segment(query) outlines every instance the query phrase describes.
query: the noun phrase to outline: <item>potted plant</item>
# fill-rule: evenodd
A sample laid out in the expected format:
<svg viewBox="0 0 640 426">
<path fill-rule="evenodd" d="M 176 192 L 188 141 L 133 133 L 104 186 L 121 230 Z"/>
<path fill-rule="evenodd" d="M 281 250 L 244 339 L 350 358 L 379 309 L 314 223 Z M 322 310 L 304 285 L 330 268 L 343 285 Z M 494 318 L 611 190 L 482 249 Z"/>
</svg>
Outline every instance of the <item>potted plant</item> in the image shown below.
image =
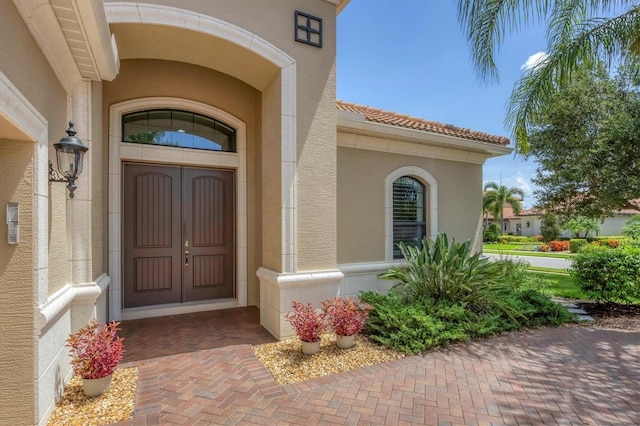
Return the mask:
<svg viewBox="0 0 640 426">
<path fill-rule="evenodd" d="M 363 330 L 370 310 L 374 308 L 370 305 L 362 302 L 359 298 L 351 299 L 349 297 L 343 298 L 337 297 L 335 298 L 326 300 L 322 302 L 324 312 L 327 318 L 329 326 L 336 334 L 336 343 L 339 348 L 343 349 L 347 349 L 353 346 L 354 342 L 354 336 Z"/>
<path fill-rule="evenodd" d="M 310 355 L 318 352 L 320 348 L 321 335 L 325 332 L 327 327 L 324 313 L 318 311 L 309 303 L 304 304 L 295 300 L 292 304 L 293 311 L 285 315 L 285 317 L 293 327 L 302 344 L 302 352 L 306 355 Z"/>
<path fill-rule="evenodd" d="M 95 320 L 75 333 L 71 334 L 67 340 L 67 344 L 70 348 L 71 364 L 75 374 L 80 376 L 83 380 L 84 394 L 90 397 L 98 396 L 108 391 L 111 383 L 111 375 L 122 359 L 124 351 L 123 339 L 117 336 L 118 327 L 120 323 L 114 321 L 104 324 L 100 324 Z"/>
</svg>

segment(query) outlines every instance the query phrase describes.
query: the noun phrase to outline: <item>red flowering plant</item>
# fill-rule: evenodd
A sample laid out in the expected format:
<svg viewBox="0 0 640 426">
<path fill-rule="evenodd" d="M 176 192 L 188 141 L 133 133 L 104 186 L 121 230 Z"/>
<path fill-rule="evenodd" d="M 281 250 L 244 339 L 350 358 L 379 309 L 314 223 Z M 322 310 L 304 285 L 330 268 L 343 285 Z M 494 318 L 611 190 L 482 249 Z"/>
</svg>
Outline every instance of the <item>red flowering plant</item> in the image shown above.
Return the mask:
<svg viewBox="0 0 640 426">
<path fill-rule="evenodd" d="M 364 327 L 370 311 L 374 308 L 370 305 L 362 302 L 359 298 L 351 299 L 349 297 L 343 298 L 338 297 L 322 301 L 323 309 L 328 319 L 329 326 L 337 335 L 344 336 L 351 336 L 360 332 Z"/>
<path fill-rule="evenodd" d="M 124 352 L 123 338 L 117 336 L 120 322 L 113 321 L 105 324 L 100 324 L 95 320 L 77 332 L 70 335 L 66 342 L 70 348 L 71 364 L 76 375 L 80 376 L 84 379 L 98 379 L 111 375 L 122 359 Z"/>
<path fill-rule="evenodd" d="M 327 325 L 324 312 L 317 312 L 315 308 L 309 303 L 304 304 L 295 300 L 292 304 L 293 311 L 286 314 L 285 317 L 293 327 L 297 335 L 301 341 L 313 343 L 315 342 L 319 342 L 322 334 L 326 331 Z"/>
</svg>

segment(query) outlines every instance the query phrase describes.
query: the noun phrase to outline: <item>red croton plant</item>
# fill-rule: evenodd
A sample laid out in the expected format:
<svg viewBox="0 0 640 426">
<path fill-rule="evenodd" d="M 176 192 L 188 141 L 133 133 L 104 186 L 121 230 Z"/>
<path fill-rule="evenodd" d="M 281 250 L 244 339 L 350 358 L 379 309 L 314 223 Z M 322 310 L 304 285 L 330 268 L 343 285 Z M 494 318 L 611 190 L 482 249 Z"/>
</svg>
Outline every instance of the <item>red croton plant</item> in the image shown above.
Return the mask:
<svg viewBox="0 0 640 426">
<path fill-rule="evenodd" d="M 320 341 L 322 333 L 326 330 L 327 326 L 324 313 L 318 313 L 314 307 L 309 303 L 304 304 L 300 302 L 295 301 L 292 303 L 293 311 L 288 313 L 285 317 L 291 324 L 301 341 L 312 343 Z"/>
<path fill-rule="evenodd" d="M 70 348 L 71 364 L 76 375 L 80 376 L 84 379 L 97 379 L 108 376 L 115 370 L 122 359 L 124 352 L 123 339 L 117 336 L 118 327 L 120 323 L 114 321 L 104 324 L 94 321 L 89 324 L 78 331 L 77 333 L 71 334 L 67 340 L 67 344 Z"/>
<path fill-rule="evenodd" d="M 373 309 L 371 305 L 361 302 L 359 298 L 351 299 L 349 297 L 343 298 L 337 297 L 335 298 L 326 300 L 322 302 L 323 308 L 328 321 L 329 325 L 337 335 L 344 336 L 351 336 L 357 334 L 364 328 L 366 320 L 368 317 L 369 311 Z"/>
</svg>

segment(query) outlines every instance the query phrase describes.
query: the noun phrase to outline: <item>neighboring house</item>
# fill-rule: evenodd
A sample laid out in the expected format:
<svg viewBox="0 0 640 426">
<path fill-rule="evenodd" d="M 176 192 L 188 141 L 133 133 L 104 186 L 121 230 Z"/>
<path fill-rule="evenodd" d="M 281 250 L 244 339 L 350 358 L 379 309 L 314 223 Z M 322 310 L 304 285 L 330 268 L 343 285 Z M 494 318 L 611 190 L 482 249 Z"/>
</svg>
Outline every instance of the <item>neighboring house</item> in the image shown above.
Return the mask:
<svg viewBox="0 0 640 426">
<path fill-rule="evenodd" d="M 394 241 L 412 241 L 444 231 L 459 240 L 472 239 L 477 249 L 481 243 L 482 165 L 488 158 L 509 153 L 508 139 L 343 102 L 335 100 L 336 16 L 349 0 L 221 0 L 211 1 L 9 0 L 0 2 L 0 138 L 1 202 L 11 208 L 10 227 L 20 226 L 17 244 L 2 243 L 0 250 L 0 424 L 45 423 L 71 372 L 64 339 L 91 319 L 122 320 L 246 306 L 259 306 L 261 324 L 278 339 L 292 333 L 283 317 L 295 299 L 318 303 L 332 295 L 354 295 L 365 289 L 386 289 L 375 276 L 397 260 Z M 88 148 L 74 198 L 70 198 L 64 184 L 49 182 L 49 161 L 57 162 L 53 144 L 59 141 L 72 118 L 78 136 Z"/>
<path fill-rule="evenodd" d="M 503 234 L 521 235 L 521 227 L 517 225 L 521 222 L 518 220 L 514 220 L 514 216 L 515 217 L 513 213 L 513 207 L 509 204 L 505 204 L 503 207 L 503 217 L 504 225 Z M 500 228 L 500 217 L 494 218 L 493 213 L 487 212 L 484 216 L 484 226 L 486 229 L 489 225 L 494 224 L 498 225 Z"/>
<path fill-rule="evenodd" d="M 635 215 L 640 214 L 640 211 L 632 209 L 623 209 L 612 212 L 612 215 L 604 219 L 599 225 L 600 229 L 597 235 L 608 236 L 617 236 L 622 235 L 622 229 L 630 218 Z M 509 217 L 510 222 L 521 227 L 523 236 L 532 236 L 541 234 L 541 218 L 542 212 L 538 209 L 528 209 L 522 211 L 520 215 Z M 560 236 L 570 238 L 574 235 L 569 231 L 563 230 Z"/>
</svg>

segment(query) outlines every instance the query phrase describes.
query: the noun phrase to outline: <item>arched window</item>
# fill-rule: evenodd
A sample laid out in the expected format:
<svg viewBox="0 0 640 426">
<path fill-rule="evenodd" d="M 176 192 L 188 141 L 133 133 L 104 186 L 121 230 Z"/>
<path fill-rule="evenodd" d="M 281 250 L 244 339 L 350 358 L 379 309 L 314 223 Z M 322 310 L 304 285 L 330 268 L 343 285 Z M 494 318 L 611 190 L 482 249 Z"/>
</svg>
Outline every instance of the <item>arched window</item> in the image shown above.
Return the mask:
<svg viewBox="0 0 640 426">
<path fill-rule="evenodd" d="M 431 239 L 437 238 L 438 230 L 438 185 L 436 180 L 428 171 L 416 166 L 403 166 L 391 172 L 385 179 L 385 259 L 389 261 L 401 257 L 396 245 L 397 241 L 404 240 L 408 242 L 412 240 L 420 242 L 424 235 Z M 411 221 L 406 213 L 402 216 L 407 220 L 395 220 L 401 218 L 399 210 L 397 216 L 395 206 L 401 204 L 394 201 L 414 197 L 415 207 L 413 211 L 415 219 Z M 413 222 L 413 237 L 403 238 L 400 234 L 401 227 L 404 233 L 409 232 L 410 227 L 408 222 Z M 417 234 L 420 226 L 422 228 L 419 238 Z M 408 190 L 403 195 L 401 189 Z M 417 202 L 421 193 L 421 202 Z M 409 195 L 412 191 L 415 194 Z"/>
<path fill-rule="evenodd" d="M 185 111 L 166 109 L 155 109 L 122 115 L 122 142 L 126 142 L 169 146 L 216 151 L 236 152 L 236 134 L 235 129 L 215 119 L 199 114 Z"/>
<path fill-rule="evenodd" d="M 412 245 L 417 247 L 421 247 L 421 242 L 426 233 L 427 228 L 426 223 L 426 203 L 425 199 L 426 191 L 425 185 L 419 181 L 409 176 L 403 176 L 396 179 L 393 183 L 393 257 L 398 258 L 402 257 L 397 244 L 401 242 L 407 245 Z"/>
</svg>

